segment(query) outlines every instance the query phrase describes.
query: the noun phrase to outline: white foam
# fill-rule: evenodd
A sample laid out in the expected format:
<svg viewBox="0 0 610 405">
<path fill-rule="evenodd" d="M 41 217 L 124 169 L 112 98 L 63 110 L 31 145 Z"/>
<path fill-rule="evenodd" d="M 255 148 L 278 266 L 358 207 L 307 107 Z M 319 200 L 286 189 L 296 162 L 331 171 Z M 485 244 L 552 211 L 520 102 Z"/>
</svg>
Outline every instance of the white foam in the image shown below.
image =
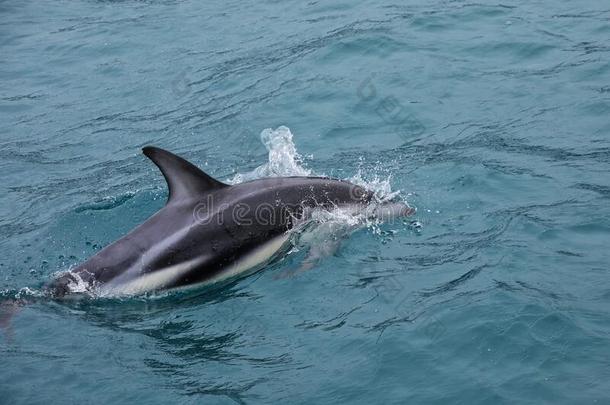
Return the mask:
<svg viewBox="0 0 610 405">
<path fill-rule="evenodd" d="M 274 130 L 270 128 L 265 129 L 261 132 L 260 137 L 261 141 L 268 151 L 268 162 L 247 173 L 239 173 L 227 181 L 230 185 L 266 177 L 303 176 L 311 176 L 311 171 L 303 166 L 302 157 L 297 152 L 290 129 L 284 126 L 281 126 Z"/>
</svg>

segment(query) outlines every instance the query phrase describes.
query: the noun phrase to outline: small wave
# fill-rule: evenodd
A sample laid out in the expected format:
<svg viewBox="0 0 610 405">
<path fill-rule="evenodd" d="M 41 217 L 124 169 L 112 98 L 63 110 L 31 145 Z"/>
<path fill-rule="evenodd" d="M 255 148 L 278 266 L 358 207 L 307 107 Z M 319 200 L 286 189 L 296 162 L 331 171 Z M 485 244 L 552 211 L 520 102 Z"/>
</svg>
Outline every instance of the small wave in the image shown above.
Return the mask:
<svg viewBox="0 0 610 405">
<path fill-rule="evenodd" d="M 128 201 L 136 195 L 136 191 L 132 191 L 118 196 L 108 196 L 101 199 L 92 203 L 86 204 L 76 208 L 74 211 L 78 213 L 87 211 L 110 210 L 118 207 L 122 205 Z"/>
<path fill-rule="evenodd" d="M 41 290 L 28 287 L 24 287 L 18 290 L 14 289 L 10 289 L 0 290 L 0 302 L 12 300 L 22 300 L 30 298 L 37 298 L 44 297 L 45 293 Z"/>
</svg>

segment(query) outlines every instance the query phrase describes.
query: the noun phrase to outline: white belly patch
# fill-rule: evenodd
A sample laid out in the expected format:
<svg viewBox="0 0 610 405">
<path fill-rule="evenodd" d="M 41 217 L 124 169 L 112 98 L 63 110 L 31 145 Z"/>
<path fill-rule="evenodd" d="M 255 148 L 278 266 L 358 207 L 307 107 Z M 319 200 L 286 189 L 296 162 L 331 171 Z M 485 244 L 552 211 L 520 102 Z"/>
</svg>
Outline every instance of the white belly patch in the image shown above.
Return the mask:
<svg viewBox="0 0 610 405">
<path fill-rule="evenodd" d="M 110 281 L 107 285 L 100 287 L 100 296 L 115 296 L 136 295 L 166 288 L 166 286 L 171 285 L 181 277 L 196 268 L 200 262 L 200 258 L 194 258 L 192 260 L 174 265 L 145 274 L 124 283 L 113 283 Z M 286 233 L 267 242 L 229 265 L 213 277 L 195 285 L 207 285 L 216 283 L 236 276 L 251 269 L 263 264 L 270 259 L 279 251 L 289 238 L 289 234 Z M 178 288 L 188 288 L 194 285 L 189 285 Z"/>
</svg>

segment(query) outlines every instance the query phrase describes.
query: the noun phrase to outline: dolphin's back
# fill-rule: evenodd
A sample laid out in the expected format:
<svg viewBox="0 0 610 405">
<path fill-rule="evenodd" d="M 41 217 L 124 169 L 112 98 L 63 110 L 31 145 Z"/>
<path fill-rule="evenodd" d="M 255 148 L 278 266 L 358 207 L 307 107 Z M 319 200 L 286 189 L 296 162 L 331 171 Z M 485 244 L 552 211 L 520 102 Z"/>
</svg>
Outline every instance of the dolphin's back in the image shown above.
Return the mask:
<svg viewBox="0 0 610 405">
<path fill-rule="evenodd" d="M 177 262 L 187 262 L 197 255 L 203 259 L 194 268 L 175 280 L 173 287 L 202 282 L 217 278 L 222 273 L 245 257 L 260 256 L 261 251 L 267 251 L 263 256 L 270 256 L 274 249 L 269 249 L 268 245 L 273 245 L 287 236 L 287 232 L 296 224 L 305 219 L 309 208 L 322 207 L 327 209 L 348 204 L 367 204 L 370 200 L 371 194 L 350 183 L 326 178 L 285 177 L 256 180 L 232 186 L 201 197 L 199 201 L 193 205 L 193 226 L 189 228 L 184 240 L 176 244 L 176 249 L 165 258 L 165 263 L 160 262 L 152 269 L 173 264 Z"/>
<path fill-rule="evenodd" d="M 89 285 L 96 285 L 109 292 L 138 292 L 183 286 L 215 279 L 228 267 L 259 262 L 260 251 L 271 252 L 269 245 L 276 246 L 296 222 L 302 220 L 308 208 L 318 207 L 329 208 L 346 204 L 367 204 L 373 194 L 348 182 L 319 177 L 290 177 L 261 179 L 230 186 L 215 180 L 178 156 L 157 148 L 145 148 L 145 152 L 160 168 L 167 181 L 170 190 L 167 204 L 145 222 L 48 286 L 56 296 L 69 292 L 69 284 L 79 278 Z"/>
</svg>

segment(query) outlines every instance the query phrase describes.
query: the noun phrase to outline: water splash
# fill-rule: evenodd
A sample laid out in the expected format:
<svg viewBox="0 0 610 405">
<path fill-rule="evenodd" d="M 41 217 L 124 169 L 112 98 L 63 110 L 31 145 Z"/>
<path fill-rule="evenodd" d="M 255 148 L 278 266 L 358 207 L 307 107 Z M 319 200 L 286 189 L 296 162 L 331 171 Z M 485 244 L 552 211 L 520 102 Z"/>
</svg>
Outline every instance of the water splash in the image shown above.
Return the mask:
<svg viewBox="0 0 610 405">
<path fill-rule="evenodd" d="M 284 126 L 281 126 L 274 130 L 270 128 L 264 129 L 261 133 L 260 137 L 261 141 L 268 151 L 268 162 L 247 173 L 239 173 L 226 182 L 230 184 L 235 184 L 266 177 L 303 176 L 307 176 L 311 175 L 311 171 L 303 166 L 303 161 L 301 156 L 297 152 L 290 129 Z"/>
<path fill-rule="evenodd" d="M 373 192 L 376 200 L 370 210 L 356 212 L 346 208 L 331 210 L 314 210 L 308 223 L 296 230 L 300 242 L 306 241 L 307 245 L 329 243 L 340 235 L 344 237 L 355 230 L 364 226 L 373 230 L 373 233 L 379 233 L 380 219 L 372 218 L 370 214 L 374 209 L 374 205 L 400 200 L 400 191 L 393 191 L 390 184 L 391 176 L 382 179 L 376 174 L 370 179 L 365 178 L 361 167 L 356 174 L 346 180 Z M 304 166 L 303 158 L 298 152 L 293 139 L 293 135 L 288 127 L 282 126 L 275 129 L 268 128 L 263 130 L 259 138 L 268 151 L 268 161 L 250 172 L 239 173 L 227 181 L 230 185 L 267 177 L 324 175 L 312 171 Z"/>
<path fill-rule="evenodd" d="M 392 191 L 390 182 L 391 180 L 391 175 L 384 179 L 380 178 L 376 175 L 370 180 L 365 179 L 362 174 L 362 169 L 359 169 L 357 173 L 350 178 L 346 179 L 351 182 L 373 192 L 378 202 L 392 201 L 396 199 L 400 196 L 400 191 Z"/>
<path fill-rule="evenodd" d="M 230 184 L 236 184 L 261 178 L 270 177 L 324 175 L 320 173 L 316 173 L 304 166 L 303 157 L 298 152 L 293 139 L 294 137 L 289 128 L 285 126 L 281 126 L 275 129 L 269 128 L 263 130 L 260 135 L 260 140 L 266 148 L 268 152 L 268 161 L 252 171 L 244 173 L 238 173 L 226 182 Z M 361 168 L 354 176 L 344 179 L 373 192 L 378 202 L 382 202 L 394 200 L 400 195 L 400 191 L 393 191 L 390 184 L 391 176 L 384 178 L 375 175 L 370 179 L 366 179 Z"/>
<path fill-rule="evenodd" d="M 383 203 L 400 200 L 400 191 L 393 191 L 390 184 L 391 176 L 383 178 L 375 174 L 370 179 L 365 176 L 361 167 L 354 176 L 344 179 L 374 193 L 374 202 L 365 210 L 356 210 L 348 208 L 338 208 L 330 211 L 322 209 L 314 209 L 308 221 L 293 229 L 291 237 L 292 248 L 291 252 L 307 251 L 308 255 L 303 264 L 303 268 L 310 268 L 318 261 L 332 254 L 339 248 L 341 241 L 346 239 L 352 233 L 362 228 L 366 228 L 376 235 L 380 235 L 382 220 L 374 216 L 375 208 Z M 250 172 L 238 174 L 226 182 L 234 184 L 266 177 L 324 175 L 313 171 L 303 166 L 303 158 L 298 152 L 293 140 L 293 135 L 288 127 L 282 125 L 276 129 L 269 128 L 262 131 L 259 138 L 268 151 L 268 161 Z"/>
</svg>

